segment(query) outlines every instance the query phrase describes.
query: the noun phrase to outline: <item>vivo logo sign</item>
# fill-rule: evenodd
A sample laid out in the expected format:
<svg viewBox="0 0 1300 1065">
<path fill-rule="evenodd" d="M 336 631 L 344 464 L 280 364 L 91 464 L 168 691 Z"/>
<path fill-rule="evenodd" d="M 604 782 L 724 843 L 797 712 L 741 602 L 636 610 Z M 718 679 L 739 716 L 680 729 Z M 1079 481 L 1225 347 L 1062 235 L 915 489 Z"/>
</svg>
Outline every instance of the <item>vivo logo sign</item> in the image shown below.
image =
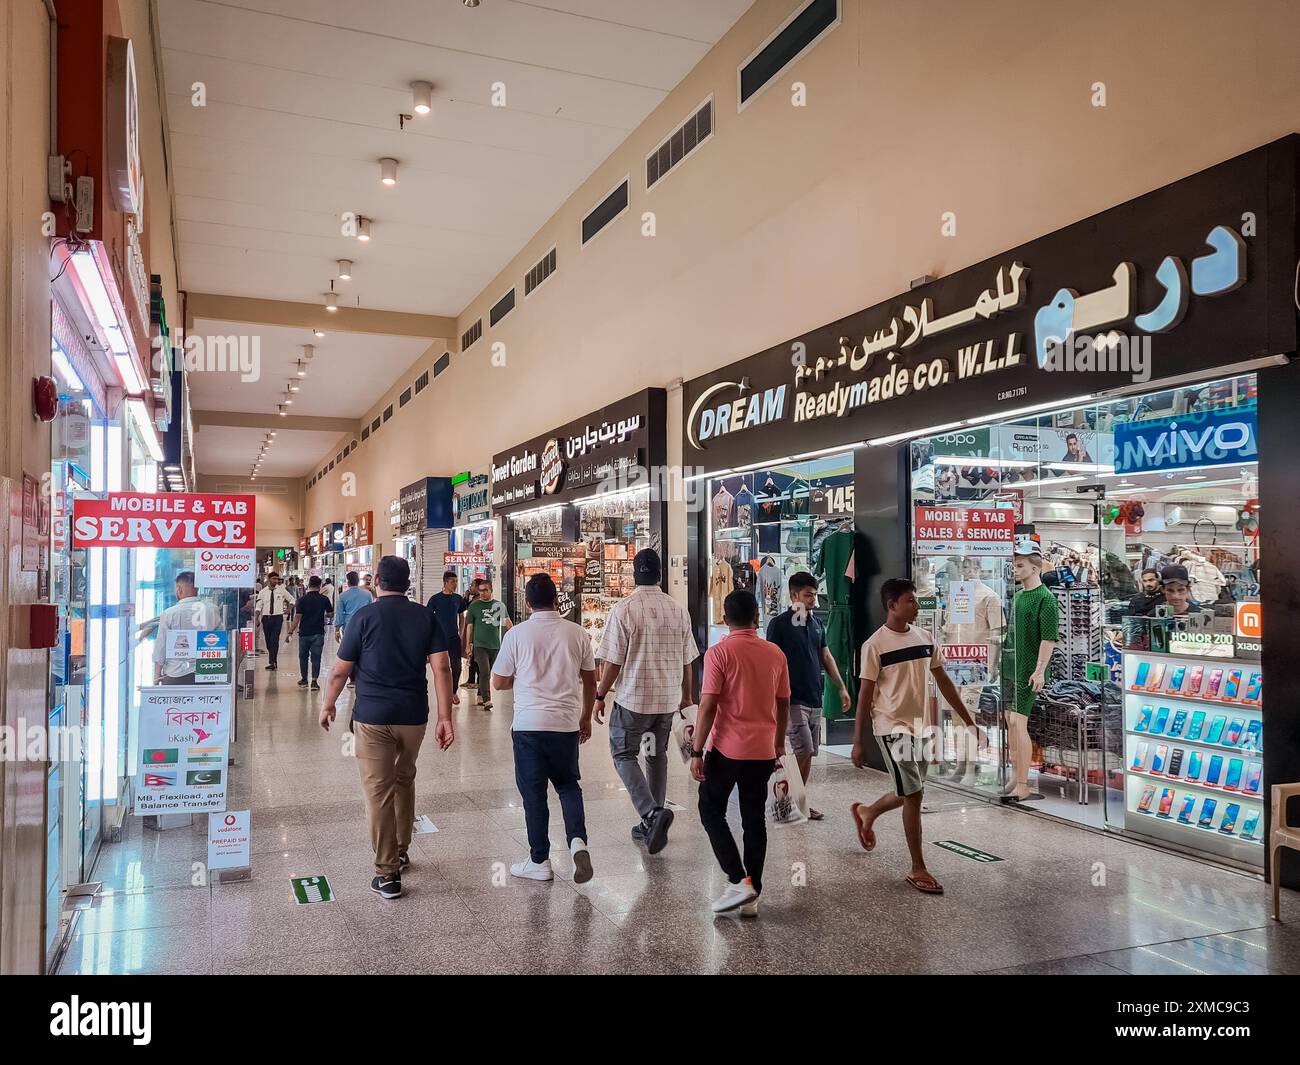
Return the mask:
<svg viewBox="0 0 1300 1065">
<path fill-rule="evenodd" d="M 1256 412 L 1252 409 L 1229 409 L 1222 411 L 1196 412 L 1170 418 L 1122 423 L 1115 427 L 1116 473 L 1183 469 L 1239 462 L 1254 462 L 1258 460 Z"/>
</svg>

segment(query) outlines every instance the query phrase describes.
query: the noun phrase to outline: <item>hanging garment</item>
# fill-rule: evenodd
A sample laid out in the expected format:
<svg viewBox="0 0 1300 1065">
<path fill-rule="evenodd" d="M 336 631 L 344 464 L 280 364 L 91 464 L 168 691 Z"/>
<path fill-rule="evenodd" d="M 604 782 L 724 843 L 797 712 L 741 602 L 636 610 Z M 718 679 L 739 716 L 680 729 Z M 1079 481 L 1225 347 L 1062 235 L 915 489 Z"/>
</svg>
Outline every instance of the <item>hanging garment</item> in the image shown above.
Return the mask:
<svg viewBox="0 0 1300 1065">
<path fill-rule="evenodd" d="M 766 626 L 766 621 L 782 612 L 782 591 L 783 583 L 781 569 L 769 558 L 764 561 L 757 574 L 758 597 L 764 630 Z"/>
<path fill-rule="evenodd" d="M 725 624 L 724 609 L 724 602 L 726 597 L 733 589 L 733 569 L 731 564 L 723 559 L 718 559 L 715 563 L 709 582 L 709 594 L 712 611 L 712 620 L 715 625 Z"/>
<path fill-rule="evenodd" d="M 851 695 L 850 714 L 856 703 L 857 679 L 852 668 L 853 638 L 850 602 L 852 582 L 849 572 L 853 562 L 854 536 L 848 528 L 838 528 L 823 538 L 816 557 L 814 574 L 824 579 L 831 610 L 826 625 L 826 644 Z M 842 708 L 838 690 L 828 674 L 823 683 L 823 716 L 831 721 L 847 716 Z"/>
<path fill-rule="evenodd" d="M 714 529 L 720 529 L 730 527 L 731 523 L 731 515 L 734 498 L 724 485 L 720 484 L 718 491 L 713 498 L 711 503 Z"/>
<path fill-rule="evenodd" d="M 755 518 L 756 500 L 752 492 L 746 487 L 742 485 L 734 497 L 732 504 L 732 526 L 742 530 L 747 530 L 751 529 Z"/>
<path fill-rule="evenodd" d="M 747 590 L 754 594 L 756 587 L 756 571 L 749 561 L 734 563 L 732 569 L 732 577 L 735 590 Z"/>
</svg>

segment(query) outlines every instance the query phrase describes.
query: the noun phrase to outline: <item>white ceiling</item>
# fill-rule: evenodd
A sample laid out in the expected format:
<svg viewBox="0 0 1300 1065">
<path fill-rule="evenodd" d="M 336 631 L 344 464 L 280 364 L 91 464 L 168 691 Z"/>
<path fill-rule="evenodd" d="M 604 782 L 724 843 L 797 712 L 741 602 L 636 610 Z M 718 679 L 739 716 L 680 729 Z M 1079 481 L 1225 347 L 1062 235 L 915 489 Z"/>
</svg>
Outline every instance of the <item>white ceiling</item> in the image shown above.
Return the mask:
<svg viewBox="0 0 1300 1065">
<path fill-rule="evenodd" d="M 247 478 L 266 431 L 213 425 L 204 425 L 197 430 L 196 468 L 200 474 L 228 475 Z M 329 432 L 277 430 L 258 477 L 300 477 L 329 449 L 342 439 L 339 433 Z"/>
<path fill-rule="evenodd" d="M 747 0 L 485 0 L 474 10 L 455 0 L 168 0 L 158 6 L 170 129 L 182 288 L 192 291 L 319 303 L 340 257 L 355 260 L 354 281 L 341 284 L 341 303 L 455 317 L 753 3 Z M 411 111 L 410 81 L 434 83 L 434 112 L 398 128 L 397 113 Z M 340 215 L 347 210 L 373 218 L 373 239 L 366 245 L 340 234 Z M 392 189 L 380 185 L 378 158 L 399 159 L 399 183 Z M 492 86 L 505 85 L 507 107 L 491 107 Z M 206 88 L 206 107 L 191 105 L 196 81 Z"/>
</svg>

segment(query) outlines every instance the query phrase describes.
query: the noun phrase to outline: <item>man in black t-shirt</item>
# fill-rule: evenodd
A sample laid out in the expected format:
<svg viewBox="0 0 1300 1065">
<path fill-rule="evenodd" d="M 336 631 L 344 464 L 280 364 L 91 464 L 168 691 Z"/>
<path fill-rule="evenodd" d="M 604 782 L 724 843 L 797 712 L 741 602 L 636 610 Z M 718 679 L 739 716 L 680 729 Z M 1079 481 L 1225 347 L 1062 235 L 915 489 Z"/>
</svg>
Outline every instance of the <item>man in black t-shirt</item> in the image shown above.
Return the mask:
<svg viewBox="0 0 1300 1065">
<path fill-rule="evenodd" d="M 426 607 L 440 627 L 447 644 L 453 685 L 452 701 L 454 705 L 459 705 L 458 690 L 462 664 L 461 651 L 463 616 L 469 605 L 469 601 L 457 593 L 458 575 L 453 569 L 444 573 L 442 591 L 430 597 Z"/>
<path fill-rule="evenodd" d="M 319 722 L 327 732 L 336 715 L 336 703 L 355 667 L 356 693 L 352 709 L 355 751 L 366 799 L 375 863 L 371 889 L 387 900 L 401 897 L 401 871 L 410 864 L 408 851 L 414 826 L 416 762 L 429 719 L 426 664 L 433 668 L 437 706 L 436 740 L 443 751 L 454 743 L 451 676 L 446 640 L 431 611 L 406 598 L 411 576 L 407 562 L 398 556 L 384 556 L 377 567 L 378 596 L 374 604 L 357 613 L 347 624 L 329 680 Z"/>
<path fill-rule="evenodd" d="M 308 661 L 310 656 L 311 666 L 311 691 L 320 690 L 318 681 L 327 613 L 333 612 L 330 602 L 321 592 L 321 578 L 312 575 L 308 582 L 308 591 L 296 602 L 289 632 L 290 637 L 297 631 L 299 639 L 300 688 L 308 688 Z"/>
</svg>

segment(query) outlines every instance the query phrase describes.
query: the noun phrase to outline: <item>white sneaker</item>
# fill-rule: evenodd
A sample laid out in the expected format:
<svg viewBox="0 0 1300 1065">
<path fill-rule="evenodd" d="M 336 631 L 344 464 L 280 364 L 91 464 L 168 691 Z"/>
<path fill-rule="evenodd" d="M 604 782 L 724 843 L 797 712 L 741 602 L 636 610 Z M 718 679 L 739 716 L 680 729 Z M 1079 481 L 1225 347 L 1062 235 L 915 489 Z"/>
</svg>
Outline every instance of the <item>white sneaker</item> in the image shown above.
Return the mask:
<svg viewBox="0 0 1300 1065">
<path fill-rule="evenodd" d="M 511 874 L 516 877 L 538 881 L 553 881 L 553 874 L 551 864 L 548 859 L 540 863 L 536 863 L 530 860 L 524 862 L 511 865 Z"/>
<path fill-rule="evenodd" d="M 757 918 L 759 915 L 759 899 L 755 898 L 749 902 L 741 905 L 737 911 L 742 918 Z"/>
<path fill-rule="evenodd" d="M 746 877 L 738 884 L 728 884 L 721 895 L 711 904 L 713 913 L 727 913 L 757 899 L 758 895 L 753 886 L 751 879 Z"/>
<path fill-rule="evenodd" d="M 586 843 L 583 839 L 575 837 L 570 844 L 570 851 L 574 866 L 574 883 L 581 884 L 590 881 L 593 876 L 593 869 Z"/>
</svg>

